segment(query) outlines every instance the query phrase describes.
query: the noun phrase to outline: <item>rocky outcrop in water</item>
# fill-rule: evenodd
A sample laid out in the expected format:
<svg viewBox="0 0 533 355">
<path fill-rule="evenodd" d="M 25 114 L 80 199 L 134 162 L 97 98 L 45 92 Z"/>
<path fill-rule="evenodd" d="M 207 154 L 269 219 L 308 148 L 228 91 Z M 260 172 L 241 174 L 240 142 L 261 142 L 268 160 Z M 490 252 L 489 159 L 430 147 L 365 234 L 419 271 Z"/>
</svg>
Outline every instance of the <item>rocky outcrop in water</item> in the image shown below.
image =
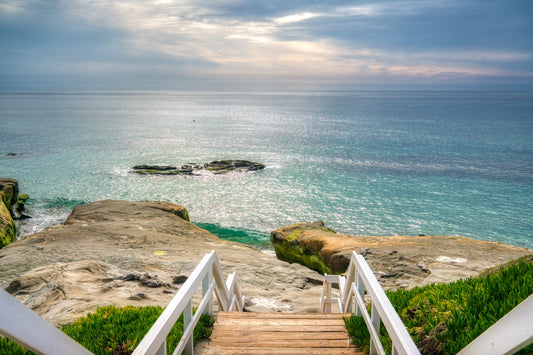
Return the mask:
<svg viewBox="0 0 533 355">
<path fill-rule="evenodd" d="M 16 240 L 16 228 L 14 219 L 21 219 L 29 217 L 23 214 L 25 201 L 29 198 L 28 195 L 20 194 L 19 193 L 18 181 L 16 179 L 4 178 L 0 178 L 0 248 Z"/>
<path fill-rule="evenodd" d="M 246 301 L 245 308 L 252 311 L 271 311 L 318 312 L 321 289 L 321 275 L 301 265 L 290 265 L 247 245 L 223 240 L 189 222 L 185 208 L 166 202 L 135 202 L 107 200 L 92 203 L 76 207 L 63 225 L 56 225 L 41 232 L 16 241 L 0 250 L 0 287 L 5 288 L 20 300 L 56 325 L 69 323 L 101 306 L 152 305 L 166 306 L 176 292 L 205 254 L 215 249 L 226 277 L 235 271 Z"/>
<path fill-rule="evenodd" d="M 271 241 L 279 259 L 304 265 L 321 273 L 343 273 L 349 264 L 352 250 L 364 256 L 383 287 L 387 289 L 406 288 L 437 282 L 449 282 L 462 278 L 477 275 L 487 269 L 500 265 L 527 255 L 532 255 L 533 251 L 501 243 L 477 240 L 459 236 L 395 236 L 383 237 L 379 236 L 359 237 L 336 233 L 325 227 L 322 221 L 296 224 L 280 228 L 271 233 Z"/>
<path fill-rule="evenodd" d="M 166 165 L 137 165 L 132 168 L 135 173 L 146 175 L 194 175 L 198 174 L 203 170 L 212 172 L 216 174 L 223 174 L 231 172 L 247 172 L 261 170 L 265 168 L 265 165 L 255 162 L 244 160 L 223 160 L 219 161 L 214 161 L 202 164 L 200 163 L 188 163 L 180 166 Z"/>
</svg>

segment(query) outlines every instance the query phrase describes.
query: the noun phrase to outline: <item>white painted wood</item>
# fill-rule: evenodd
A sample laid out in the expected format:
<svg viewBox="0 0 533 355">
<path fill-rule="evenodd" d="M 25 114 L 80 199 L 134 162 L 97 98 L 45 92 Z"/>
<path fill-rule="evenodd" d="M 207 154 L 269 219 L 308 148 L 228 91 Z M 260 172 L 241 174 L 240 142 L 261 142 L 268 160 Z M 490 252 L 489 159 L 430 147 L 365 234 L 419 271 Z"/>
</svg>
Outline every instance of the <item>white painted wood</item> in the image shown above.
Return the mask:
<svg viewBox="0 0 533 355">
<path fill-rule="evenodd" d="M 216 294 L 219 304 L 220 309 L 224 311 L 229 308 L 228 300 L 234 297 L 235 292 L 240 295 L 240 290 L 235 275 L 225 283 L 216 254 L 214 250 L 203 258 L 177 293 L 135 350 L 132 355 L 149 354 L 155 354 L 164 342 L 168 334 L 181 314 L 184 313 L 184 334 L 174 353 L 179 355 L 183 350 L 188 354 L 193 354 L 193 331 L 201 315 L 206 309 L 212 313 L 212 301 L 213 293 Z M 200 284 L 202 285 L 202 291 L 203 297 L 195 315 L 192 315 L 192 299 Z M 244 304 L 244 298 L 240 297 L 239 298 Z M 231 286 L 230 290 L 227 289 L 227 285 Z"/>
<path fill-rule="evenodd" d="M 158 350 L 155 355 L 167 355 L 167 344 L 166 339 L 165 339 Z"/>
<path fill-rule="evenodd" d="M 85 355 L 92 354 L 89 351 L 49 323 L 5 291 L 0 288 L 0 334 L 12 340 L 38 354 L 56 355 L 64 355 L 75 354 Z"/>
<path fill-rule="evenodd" d="M 351 284 L 356 281 L 357 271 L 353 266 L 353 264 L 351 260 L 345 277 L 344 286 L 342 289 L 343 295 L 342 302 L 345 306 L 343 311 L 347 311 L 346 306 L 350 304 L 349 300 L 348 300 L 351 296 L 350 287 L 351 289 Z M 353 259 L 353 255 L 355 252 L 352 253 L 352 257 Z"/>
<path fill-rule="evenodd" d="M 342 302 L 342 290 L 340 287 L 339 293 L 339 297 L 333 297 L 332 290 L 332 284 L 339 284 L 344 281 L 344 277 L 337 275 L 331 275 L 325 274 L 320 302 L 320 313 L 331 313 L 331 304 L 336 303 L 339 307 L 339 312 L 344 313 Z"/>
<path fill-rule="evenodd" d="M 218 304 L 222 311 L 227 311 L 227 301 L 224 297 L 224 293 L 222 291 L 219 287 L 215 287 L 215 292 L 214 292 L 217 299 Z"/>
<path fill-rule="evenodd" d="M 161 345 L 189 301 L 193 296 L 197 288 L 203 277 L 207 272 L 206 267 L 212 264 L 213 260 L 216 256 L 213 251 L 209 254 L 205 255 L 198 266 L 194 270 L 187 280 L 160 316 L 135 350 L 133 354 L 154 354 Z"/>
<path fill-rule="evenodd" d="M 371 353 L 381 353 L 379 349 L 382 348 L 378 334 L 381 321 L 383 323 L 392 341 L 394 350 L 398 355 L 413 354 L 420 354 L 416 346 L 398 315 L 363 257 L 352 252 L 351 260 L 346 275 L 346 280 L 341 280 L 339 277 L 336 281 L 326 275 L 324 283 L 324 288 L 327 284 L 328 290 L 321 300 L 321 309 L 327 312 L 331 297 L 330 288 L 332 283 L 342 284 L 344 286 L 340 292 L 342 300 L 340 307 L 341 312 L 355 311 L 356 316 L 363 316 L 368 329 L 371 335 Z M 370 295 L 372 302 L 372 318 L 369 316 L 363 301 L 364 299 L 365 290 Z M 354 310 L 351 310 L 352 298 L 354 296 L 357 304 Z"/>
<path fill-rule="evenodd" d="M 213 269 L 209 268 L 207 273 L 204 277 L 202 281 L 202 296 L 205 298 L 206 295 L 209 295 L 209 299 L 208 304 L 204 311 L 203 312 L 207 314 L 213 314 L 213 299 L 209 290 L 211 285 L 211 280 L 213 279 L 212 274 L 212 270 Z"/>
<path fill-rule="evenodd" d="M 362 316 L 369 331 L 371 340 L 371 354 L 377 353 L 380 355 L 384 355 L 386 354 L 379 339 L 379 334 L 373 326 L 371 318 L 366 309 L 364 301 L 361 295 L 354 293 L 354 297 L 356 302 L 356 308 L 360 310 L 361 316 Z M 355 284 L 352 284 L 354 291 L 355 289 Z"/>
<path fill-rule="evenodd" d="M 371 316 L 371 327 L 375 329 L 377 336 L 376 338 L 372 337 L 371 338 L 370 351 L 370 355 L 377 353 L 377 349 L 381 341 L 379 337 L 380 332 L 381 320 L 379 313 L 376 310 L 374 306 L 376 304 L 372 303 Z"/>
<path fill-rule="evenodd" d="M 370 268 L 363 257 L 353 252 L 352 259 L 356 267 L 360 272 L 360 276 L 364 283 L 365 287 L 371 298 L 373 305 L 381 317 L 381 319 L 395 347 L 399 354 L 419 354 L 419 351 L 406 329 L 403 323 L 378 282 Z"/>
<path fill-rule="evenodd" d="M 244 297 L 242 294 L 239 283 L 237 277 L 234 278 L 234 283 L 233 290 L 230 291 L 235 294 L 236 298 L 236 310 L 240 312 L 242 312 L 244 307 Z"/>
<path fill-rule="evenodd" d="M 226 286 L 225 282 L 218 259 L 217 257 L 213 263 L 212 271 L 213 273 L 213 277 L 217 285 L 217 288 L 220 294 L 219 304 L 224 304 L 224 309 L 222 310 L 227 310 L 229 297 L 229 291 Z"/>
<path fill-rule="evenodd" d="M 180 341 L 177 346 L 173 352 L 173 355 L 182 354 L 186 347 L 189 338 L 192 339 L 194 329 L 198 323 L 200 318 L 204 311 L 209 305 L 210 300 L 207 296 L 213 292 L 216 286 L 214 282 L 212 282 L 210 287 L 206 295 L 202 300 L 188 327 L 184 328 L 184 332 Z"/>
<path fill-rule="evenodd" d="M 457 355 L 465 355 L 484 354 L 488 355 L 505 354 L 512 354 L 532 343 L 533 343 L 533 294 L 517 306 L 463 349 Z"/>
<path fill-rule="evenodd" d="M 190 325 L 193 317 L 192 300 L 193 299 L 190 299 L 187 304 L 183 312 L 184 322 L 184 326 L 183 324 L 184 329 L 194 329 L 194 327 Z M 186 339 L 185 341 L 186 345 L 185 346 L 185 350 L 186 354 L 193 354 L 193 338 L 192 336 L 182 337 L 184 336 L 181 337 Z"/>
</svg>

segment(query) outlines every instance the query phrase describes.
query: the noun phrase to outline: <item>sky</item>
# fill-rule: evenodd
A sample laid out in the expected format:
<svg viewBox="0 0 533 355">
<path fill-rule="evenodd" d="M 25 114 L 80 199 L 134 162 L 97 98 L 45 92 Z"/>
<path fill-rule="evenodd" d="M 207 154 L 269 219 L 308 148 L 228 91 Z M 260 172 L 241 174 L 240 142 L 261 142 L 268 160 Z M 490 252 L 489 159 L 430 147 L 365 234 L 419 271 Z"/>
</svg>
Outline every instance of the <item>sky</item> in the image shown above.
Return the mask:
<svg viewBox="0 0 533 355">
<path fill-rule="evenodd" d="M 533 0 L 382 0 L 362 1 L 264 0 L 0 0 L 0 91 L 91 90 L 348 90 L 352 89 L 489 90 L 533 90 Z"/>
</svg>

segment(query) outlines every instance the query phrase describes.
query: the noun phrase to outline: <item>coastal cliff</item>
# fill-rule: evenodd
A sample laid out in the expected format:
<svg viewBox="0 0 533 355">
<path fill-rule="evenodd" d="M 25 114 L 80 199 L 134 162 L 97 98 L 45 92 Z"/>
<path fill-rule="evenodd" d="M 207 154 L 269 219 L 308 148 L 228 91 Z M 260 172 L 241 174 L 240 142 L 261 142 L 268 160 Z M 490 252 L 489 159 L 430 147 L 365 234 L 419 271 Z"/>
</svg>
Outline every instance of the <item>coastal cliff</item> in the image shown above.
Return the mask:
<svg viewBox="0 0 533 355">
<path fill-rule="evenodd" d="M 319 273 L 297 263 L 289 264 L 250 246 L 221 239 L 189 222 L 188 212 L 184 207 L 166 202 L 139 202 L 104 200 L 76 207 L 64 223 L 14 242 L 0 249 L 0 286 L 55 325 L 67 324 L 105 305 L 126 306 L 166 305 L 206 253 L 216 249 L 222 269 L 227 274 L 235 271 L 246 300 L 245 308 L 250 311 L 269 312 L 317 312 L 322 288 L 322 277 Z M 272 233 L 273 243 L 280 258 L 293 262 L 302 262 L 296 256 L 303 253 L 317 265 L 322 262 L 321 272 L 342 272 L 347 265 L 350 252 L 354 250 L 365 256 L 381 284 L 387 289 L 406 288 L 433 282 L 448 282 L 464 277 L 476 275 L 488 268 L 533 253 L 528 250 L 498 243 L 474 241 L 463 237 L 353 237 L 334 233 L 319 222 L 282 227 Z M 282 254 L 287 249 L 293 254 Z"/>
<path fill-rule="evenodd" d="M 304 265 L 320 273 L 337 274 L 343 273 L 349 264 L 352 250 L 363 255 L 371 267 L 381 285 L 386 289 L 409 288 L 437 282 L 450 282 L 462 278 L 478 275 L 485 270 L 528 255 L 533 255 L 533 251 L 526 249 L 496 242 L 476 240 L 460 236 L 376 236 L 358 237 L 337 233 L 326 227 L 322 221 L 289 225 L 271 232 L 271 241 L 279 259 Z"/>
<path fill-rule="evenodd" d="M 216 249 L 222 269 L 226 275 L 235 271 L 246 301 L 245 309 L 252 311 L 271 311 L 316 312 L 321 291 L 321 275 L 303 266 L 288 264 L 247 245 L 223 240 L 189 222 L 186 208 L 165 202 L 136 202 L 105 200 L 76 207 L 63 225 L 53 226 L 41 232 L 16 241 L 0 250 L 0 286 L 55 325 L 69 323 L 104 305 L 127 306 L 166 305 L 206 253 Z"/>
<path fill-rule="evenodd" d="M 19 214 L 24 210 L 24 204 L 28 197 L 27 195 L 19 195 L 18 180 L 7 178 L 0 178 L 0 248 L 16 240 L 16 231 L 17 231 L 13 217 L 19 218 L 23 215 Z"/>
</svg>

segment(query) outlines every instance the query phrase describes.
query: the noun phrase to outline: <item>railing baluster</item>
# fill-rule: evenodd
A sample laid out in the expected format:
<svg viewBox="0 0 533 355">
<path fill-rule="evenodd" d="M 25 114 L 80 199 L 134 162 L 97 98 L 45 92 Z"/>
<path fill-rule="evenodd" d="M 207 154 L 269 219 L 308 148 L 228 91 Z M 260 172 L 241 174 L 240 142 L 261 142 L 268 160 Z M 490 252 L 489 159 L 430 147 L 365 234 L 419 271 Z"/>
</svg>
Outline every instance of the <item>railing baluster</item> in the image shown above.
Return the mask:
<svg viewBox="0 0 533 355">
<path fill-rule="evenodd" d="M 360 273 L 360 272 L 357 271 L 356 276 L 356 291 L 364 301 L 365 288 L 365 285 Z M 356 312 L 356 316 L 361 316 L 361 312 L 364 311 L 358 308 L 358 311 Z"/>
<path fill-rule="evenodd" d="M 213 315 L 213 293 L 216 293 L 220 310 L 227 310 L 229 306 L 234 310 L 242 311 L 244 301 L 234 272 L 225 283 L 215 250 L 203 257 L 203 258 L 148 332 L 138 345 L 133 354 L 138 355 L 144 354 L 167 355 L 167 336 L 179 318 L 183 313 L 184 325 L 183 335 L 172 355 L 181 354 L 183 350 L 189 355 L 193 354 L 194 349 L 193 339 L 194 329 L 203 313 Z M 91 354 L 87 350 L 47 322 L 4 291 L 0 289 L 0 310 L 2 314 L 0 318 L 0 334 L 6 335 L 37 353 L 55 354 Z M 192 300 L 196 291 L 202 283 L 202 299 L 194 317 Z M 36 331 L 28 333 L 28 329 Z"/>
<path fill-rule="evenodd" d="M 192 304 L 192 300 L 193 299 L 189 300 L 183 312 L 184 323 L 183 328 L 186 330 L 191 322 L 193 313 Z M 187 341 L 187 343 L 185 347 L 185 351 L 187 355 L 192 355 L 193 353 L 193 338 L 192 333 L 191 335 Z"/>
<path fill-rule="evenodd" d="M 188 355 L 193 354 L 193 338 L 194 328 L 198 322 L 202 313 L 212 314 L 213 300 L 213 292 L 217 296 L 220 310 L 227 310 L 228 305 L 227 300 L 237 292 L 241 294 L 234 275 L 231 290 L 227 289 L 215 251 L 212 251 L 210 254 L 206 255 L 195 269 L 148 333 L 138 346 L 134 352 L 135 355 L 160 353 L 156 352 L 156 345 L 163 343 L 170 330 L 180 315 L 183 314 L 184 322 L 184 332 L 181 340 L 172 355 L 180 354 L 184 350 Z M 199 287 L 202 283 L 202 300 L 198 308 L 197 313 L 193 315 L 193 310 L 192 299 L 196 291 Z"/>
<path fill-rule="evenodd" d="M 213 269 L 209 268 L 207 273 L 203 280 L 202 281 L 202 296 L 205 297 L 209 297 L 208 305 L 204 311 L 204 313 L 208 314 L 212 314 L 213 312 L 213 306 L 212 293 L 211 295 L 207 295 L 207 293 L 209 289 L 212 282 L 213 277 L 212 274 L 212 270 Z"/>
<path fill-rule="evenodd" d="M 155 354 L 156 355 L 167 355 L 167 343 L 166 338 L 161 345 L 160 347 Z"/>
<path fill-rule="evenodd" d="M 346 279 L 342 281 L 341 276 L 334 279 L 329 275 L 325 275 L 323 286 L 323 294 L 321 300 L 321 311 L 330 312 L 331 294 L 331 289 L 332 283 L 337 283 L 340 287 L 341 301 L 339 305 L 341 312 L 354 312 L 356 316 L 362 316 L 370 333 L 371 339 L 371 354 L 385 354 L 379 337 L 380 327 L 382 321 L 392 340 L 393 346 L 393 355 L 420 354 L 404 325 L 379 284 L 372 271 L 362 256 L 352 252 L 352 256 L 346 274 Z M 369 315 L 364 302 L 365 291 L 369 295 L 372 302 L 372 316 Z"/>
<path fill-rule="evenodd" d="M 371 346 L 370 351 L 370 355 L 378 353 L 380 352 L 377 349 L 377 345 L 380 341 L 379 335 L 380 333 L 380 327 L 381 321 L 380 316 L 377 310 L 374 306 L 374 303 L 372 303 L 371 314 L 371 322 L 372 326 L 376 331 L 377 335 L 377 339 L 373 339 L 372 335 L 370 341 Z"/>
</svg>

